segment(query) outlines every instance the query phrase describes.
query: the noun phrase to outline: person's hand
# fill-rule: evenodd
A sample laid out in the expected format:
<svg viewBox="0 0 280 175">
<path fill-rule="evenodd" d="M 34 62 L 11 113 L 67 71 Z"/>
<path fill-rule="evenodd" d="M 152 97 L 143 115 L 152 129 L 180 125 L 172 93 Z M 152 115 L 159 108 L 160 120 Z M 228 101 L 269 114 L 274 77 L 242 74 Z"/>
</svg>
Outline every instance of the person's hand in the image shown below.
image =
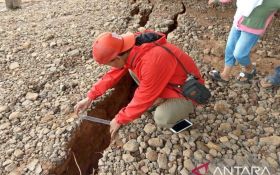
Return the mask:
<svg viewBox="0 0 280 175">
<path fill-rule="evenodd" d="M 117 123 L 116 119 L 114 118 L 110 123 L 110 128 L 111 138 L 113 138 L 118 130 L 121 126 L 121 124 Z"/>
<path fill-rule="evenodd" d="M 91 106 L 92 102 L 92 100 L 87 97 L 87 98 L 84 99 L 78 102 L 74 107 L 75 114 L 77 115 L 81 112 L 83 112 Z"/>
<path fill-rule="evenodd" d="M 214 0 L 208 0 L 208 4 L 210 5 L 214 3 L 216 1 Z"/>
</svg>

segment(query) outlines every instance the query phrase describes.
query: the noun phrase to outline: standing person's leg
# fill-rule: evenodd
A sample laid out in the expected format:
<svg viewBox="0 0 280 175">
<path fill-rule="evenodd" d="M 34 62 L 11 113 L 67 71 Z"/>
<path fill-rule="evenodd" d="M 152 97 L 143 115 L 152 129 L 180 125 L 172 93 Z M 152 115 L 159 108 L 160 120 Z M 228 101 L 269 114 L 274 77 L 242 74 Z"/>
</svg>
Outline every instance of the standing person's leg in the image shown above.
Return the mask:
<svg viewBox="0 0 280 175">
<path fill-rule="evenodd" d="M 218 71 L 214 70 L 210 72 L 209 73 L 211 77 L 215 80 L 222 81 L 227 81 L 230 79 L 230 75 L 232 68 L 235 64 L 236 60 L 234 56 L 234 52 L 236 45 L 237 41 L 238 42 L 241 32 L 242 31 L 237 30 L 235 26 L 232 26 L 231 30 L 228 37 L 225 52 L 225 66 L 221 74 Z"/>
<path fill-rule="evenodd" d="M 237 43 L 233 54 L 234 54 L 234 56 L 239 63 L 244 69 L 244 72 L 240 73 L 239 77 L 239 81 L 244 82 L 249 80 L 253 78 L 253 77 L 256 73 L 255 67 L 253 66 L 251 62 L 250 55 L 251 50 L 256 44 L 260 36 L 246 32 L 242 31 L 239 39 Z"/>
<path fill-rule="evenodd" d="M 189 114 L 194 112 L 194 107 L 191 101 L 187 100 L 184 98 L 171 98 L 173 99 L 168 99 L 157 107 L 154 114 L 154 119 L 157 125 L 163 127 L 169 128 L 171 127 L 179 121 L 179 120 L 188 118 Z"/>
<path fill-rule="evenodd" d="M 240 38 L 241 32 L 240 30 L 237 30 L 235 26 L 233 26 L 230 32 L 227 43 L 225 51 L 225 66 L 223 72 L 221 73 L 221 77 L 225 79 L 225 80 L 229 80 L 231 71 L 234 65 L 235 65 L 236 59 L 234 55 L 234 52 L 236 48 L 236 44 L 237 44 Z"/>
</svg>

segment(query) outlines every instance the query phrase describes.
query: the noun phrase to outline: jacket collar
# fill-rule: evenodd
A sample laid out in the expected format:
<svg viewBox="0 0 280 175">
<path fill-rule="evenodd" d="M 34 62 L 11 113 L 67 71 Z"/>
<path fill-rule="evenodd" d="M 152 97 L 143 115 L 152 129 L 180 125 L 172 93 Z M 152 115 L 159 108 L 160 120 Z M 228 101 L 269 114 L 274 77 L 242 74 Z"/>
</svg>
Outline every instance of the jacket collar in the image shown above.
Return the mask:
<svg viewBox="0 0 280 175">
<path fill-rule="evenodd" d="M 136 61 L 147 52 L 154 47 L 156 47 L 156 46 L 153 41 L 149 43 L 145 43 L 139 46 L 137 46 L 135 45 L 130 52 L 128 56 L 128 58 L 126 62 L 126 67 L 131 68 L 134 66 Z M 156 40 L 155 42 L 160 45 L 167 43 L 166 36 L 165 34 L 159 32 L 155 32 L 150 30 L 147 30 L 143 32 L 152 32 L 153 32 L 161 36 L 160 39 Z M 142 32 L 138 32 L 134 34 L 135 36 L 136 38 L 137 36 L 138 35 L 142 33 Z"/>
</svg>

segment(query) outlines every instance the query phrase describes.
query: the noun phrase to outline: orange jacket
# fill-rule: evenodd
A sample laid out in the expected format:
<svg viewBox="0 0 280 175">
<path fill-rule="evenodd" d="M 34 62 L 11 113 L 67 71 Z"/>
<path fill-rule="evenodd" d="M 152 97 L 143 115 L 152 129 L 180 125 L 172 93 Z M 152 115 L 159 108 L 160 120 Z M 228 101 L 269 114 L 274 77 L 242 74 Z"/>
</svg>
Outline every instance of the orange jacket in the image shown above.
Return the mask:
<svg viewBox="0 0 280 175">
<path fill-rule="evenodd" d="M 154 102 L 158 98 L 184 98 L 181 94 L 168 84 L 184 84 L 187 76 L 183 69 L 174 57 L 164 49 L 152 43 L 145 43 L 141 45 L 133 47 L 129 55 L 125 65 L 122 69 L 113 68 L 102 77 L 98 82 L 94 84 L 90 91 L 88 92 L 88 96 L 90 99 L 94 99 L 103 94 L 107 90 L 112 87 L 127 73 L 129 69 L 133 71 L 139 79 L 140 83 L 134 94 L 134 95 L 131 101 L 126 107 L 122 108 L 116 116 L 117 123 L 125 124 L 141 116 Z M 186 69 L 198 78 L 201 83 L 205 83 L 204 82 L 197 67 L 191 57 L 175 46 L 167 42 L 165 35 L 161 34 L 161 38 L 156 41 L 155 42 L 168 48 L 176 55 L 185 66 Z"/>
</svg>

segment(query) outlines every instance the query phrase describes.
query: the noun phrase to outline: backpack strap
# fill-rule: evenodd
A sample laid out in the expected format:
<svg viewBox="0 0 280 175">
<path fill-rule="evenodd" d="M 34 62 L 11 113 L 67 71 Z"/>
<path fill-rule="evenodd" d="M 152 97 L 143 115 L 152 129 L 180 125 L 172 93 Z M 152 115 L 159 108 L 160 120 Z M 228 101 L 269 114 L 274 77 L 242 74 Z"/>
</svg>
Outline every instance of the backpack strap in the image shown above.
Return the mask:
<svg viewBox="0 0 280 175">
<path fill-rule="evenodd" d="M 155 45 L 160 47 L 164 49 L 165 50 L 174 57 L 183 69 L 186 74 L 186 75 L 190 75 L 196 78 L 194 75 L 187 71 L 187 70 L 184 65 L 174 53 L 168 48 L 155 42 L 154 43 Z"/>
</svg>

